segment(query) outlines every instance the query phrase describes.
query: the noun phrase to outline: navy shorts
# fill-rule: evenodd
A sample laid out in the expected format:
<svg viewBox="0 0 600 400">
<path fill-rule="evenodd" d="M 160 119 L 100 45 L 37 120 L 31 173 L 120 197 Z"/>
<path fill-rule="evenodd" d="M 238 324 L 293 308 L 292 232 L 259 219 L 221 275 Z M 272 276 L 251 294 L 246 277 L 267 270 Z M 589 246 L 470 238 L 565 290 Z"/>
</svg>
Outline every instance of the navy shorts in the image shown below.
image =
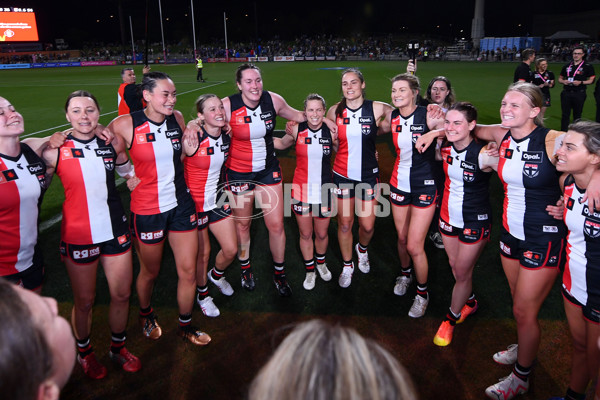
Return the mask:
<svg viewBox="0 0 600 400">
<path fill-rule="evenodd" d="M 203 212 L 198 212 L 197 215 L 198 227 L 197 225 L 198 230 L 203 230 L 207 228 L 211 224 L 219 221 L 229 217 L 232 212 L 231 208 L 228 203 L 223 205 L 223 206 L 215 208 L 211 210 Z"/>
<path fill-rule="evenodd" d="M 490 240 L 491 224 L 489 221 L 485 221 L 478 223 L 466 223 L 462 229 L 449 224 L 441 218 L 439 220 L 439 232 L 445 236 L 454 237 L 458 237 L 459 242 L 466 244 L 475 244 L 483 240 Z"/>
<path fill-rule="evenodd" d="M 501 255 L 510 259 L 518 259 L 521 266 L 528 269 L 551 268 L 563 268 L 566 258 L 565 244 L 566 239 L 557 235 L 547 236 L 549 235 L 541 235 L 533 239 L 521 240 L 514 237 L 502 226 L 500 234 L 500 249 Z"/>
<path fill-rule="evenodd" d="M 379 177 L 376 175 L 370 178 L 363 180 L 362 182 L 353 180 L 342 176 L 334 172 L 333 177 L 333 182 L 335 185 L 334 192 L 338 199 L 349 199 L 357 197 L 359 199 L 365 201 L 371 201 L 377 198 L 380 190 L 380 185 Z"/>
<path fill-rule="evenodd" d="M 225 178 L 228 190 L 237 195 L 240 195 L 253 190 L 257 186 L 269 186 L 281 183 L 282 177 L 281 169 L 277 159 L 275 159 L 268 168 L 261 171 L 245 173 L 235 171 L 228 168 L 225 171 Z"/>
<path fill-rule="evenodd" d="M 412 205 L 421 208 L 426 208 L 436 203 L 437 199 L 437 189 L 435 185 L 424 185 L 412 192 L 404 192 L 390 185 L 390 202 L 396 206 L 405 206 Z"/>
<path fill-rule="evenodd" d="M 589 301 L 587 305 L 584 305 L 572 296 L 562 287 L 561 290 L 563 297 L 568 301 L 578 307 L 581 308 L 583 316 L 588 320 L 596 324 L 600 324 L 600 304 L 596 303 L 591 305 Z"/>
<path fill-rule="evenodd" d="M 31 266 L 25 270 L 17 273 L 0 277 L 5 279 L 12 283 L 29 290 L 34 290 L 40 288 L 42 285 L 44 277 L 44 270 L 42 257 L 36 246 L 36 250 L 34 254 L 33 262 Z"/>
<path fill-rule="evenodd" d="M 197 217 L 194 203 L 191 196 L 186 196 L 180 204 L 171 210 L 159 214 L 149 215 L 141 215 L 131 212 L 130 227 L 132 235 L 143 243 L 148 245 L 157 244 L 163 241 L 169 232 L 183 232 L 197 230 Z"/>
<path fill-rule="evenodd" d="M 126 231 L 110 240 L 97 244 L 90 244 L 84 245 L 70 244 L 63 241 L 60 242 L 60 253 L 62 259 L 68 258 L 74 262 L 74 263 L 83 265 L 95 262 L 102 256 L 113 256 L 126 253 L 131 247 L 131 235 L 128 229 Z"/>
<path fill-rule="evenodd" d="M 327 196 L 327 200 L 320 204 L 312 204 L 300 202 L 292 198 L 291 208 L 295 215 L 302 216 L 307 216 L 312 215 L 313 217 L 324 218 L 330 218 L 332 214 L 331 196 Z"/>
</svg>

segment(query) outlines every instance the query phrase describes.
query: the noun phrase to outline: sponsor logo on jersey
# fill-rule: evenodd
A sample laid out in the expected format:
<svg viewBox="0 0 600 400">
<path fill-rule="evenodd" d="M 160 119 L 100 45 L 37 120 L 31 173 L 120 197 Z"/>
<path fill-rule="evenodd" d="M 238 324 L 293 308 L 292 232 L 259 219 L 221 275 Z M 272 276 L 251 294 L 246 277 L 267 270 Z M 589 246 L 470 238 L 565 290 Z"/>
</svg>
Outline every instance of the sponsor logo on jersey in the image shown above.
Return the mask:
<svg viewBox="0 0 600 400">
<path fill-rule="evenodd" d="M 534 178 L 538 176 L 539 174 L 539 169 L 537 164 L 531 163 L 525 163 L 523 167 L 523 175 L 524 175 L 529 178 Z"/>
<path fill-rule="evenodd" d="M 106 157 L 102 159 L 106 170 L 110 171 L 114 170 L 114 159 L 111 157 Z"/>
<path fill-rule="evenodd" d="M 294 204 L 293 207 L 294 211 L 298 213 L 305 214 L 309 212 L 310 208 L 309 206 L 304 206 L 300 204 Z"/>
<path fill-rule="evenodd" d="M 281 178 L 281 175 L 279 171 L 274 171 L 273 174 L 273 179 L 275 179 L 276 180 Z"/>
<path fill-rule="evenodd" d="M 328 138 L 319 138 L 319 144 L 325 145 L 329 145 L 331 144 L 331 140 Z"/>
<path fill-rule="evenodd" d="M 44 168 L 41 162 L 36 162 L 38 163 L 35 163 L 27 165 L 27 168 L 31 175 L 35 175 L 38 174 L 43 173 L 44 169 Z"/>
<path fill-rule="evenodd" d="M 249 189 L 249 185 L 246 183 L 240 185 L 238 184 L 234 185 L 230 185 L 230 190 L 233 192 L 240 193 L 245 191 Z"/>
<path fill-rule="evenodd" d="M 373 118 L 371 116 L 368 116 L 364 117 L 359 117 L 359 123 L 362 124 L 372 124 L 373 122 Z"/>
<path fill-rule="evenodd" d="M 9 169 L 11 170 L 6 170 L 2 171 L 2 173 L 6 182 L 9 182 L 18 179 L 18 176 L 14 170 L 15 169 Z"/>
<path fill-rule="evenodd" d="M 522 153 L 521 161 L 525 161 L 531 163 L 542 163 L 543 158 L 542 156 L 542 152 L 540 151 L 526 151 Z"/>
<path fill-rule="evenodd" d="M 472 239 L 476 238 L 479 234 L 479 230 L 476 229 L 466 228 L 464 229 L 463 230 L 463 235 L 468 238 Z"/>
<path fill-rule="evenodd" d="M 221 152 L 226 153 L 228 152 L 229 148 L 229 144 L 223 144 L 220 146 Z"/>
<path fill-rule="evenodd" d="M 147 134 L 151 132 L 150 126 L 148 120 L 141 125 L 135 128 L 134 131 L 135 134 Z"/>
<path fill-rule="evenodd" d="M 148 232 L 144 232 L 140 233 L 140 239 L 143 240 L 150 240 L 161 239 L 164 235 L 164 230 L 158 230 L 160 231 Z"/>
<path fill-rule="evenodd" d="M 117 238 L 118 243 L 121 245 L 122 245 L 128 242 L 129 241 L 128 234 L 125 234 L 118 237 Z"/>
<path fill-rule="evenodd" d="M 252 119 L 251 116 L 244 116 L 242 122 L 240 122 L 246 124 L 250 124 L 252 123 Z"/>
<path fill-rule="evenodd" d="M 476 171 L 476 165 L 472 163 L 465 161 L 461 161 L 460 165 L 462 169 L 468 170 L 473 172 Z"/>
<path fill-rule="evenodd" d="M 523 257 L 524 261 L 530 264 L 537 266 L 539 265 L 539 262 L 543 260 L 542 254 L 537 252 L 534 252 L 529 250 L 524 252 L 523 253 Z"/>
<path fill-rule="evenodd" d="M 452 165 L 453 163 L 453 157 L 451 155 L 447 155 L 445 160 L 447 164 Z"/>
<path fill-rule="evenodd" d="M 156 141 L 156 139 L 154 133 L 143 133 L 141 134 L 137 134 L 135 135 L 137 144 L 143 144 L 150 143 Z"/>
<path fill-rule="evenodd" d="M 402 125 L 398 124 L 393 124 L 392 127 L 392 132 L 401 133 L 402 131 Z"/>
<path fill-rule="evenodd" d="M 272 112 L 270 111 L 263 113 L 260 114 L 260 118 L 263 120 L 272 120 L 274 117 Z"/>
<path fill-rule="evenodd" d="M 179 130 L 177 129 L 173 129 L 165 131 L 165 134 L 166 138 L 172 139 L 173 138 L 177 138 L 181 136 Z"/>
<path fill-rule="evenodd" d="M 172 146 L 175 151 L 180 151 L 181 149 L 181 142 L 179 138 L 177 137 L 175 138 L 171 138 L 171 140 Z"/>
<path fill-rule="evenodd" d="M 474 173 L 466 170 L 463 170 L 463 180 L 466 182 L 473 182 L 474 180 Z"/>
<path fill-rule="evenodd" d="M 477 217 L 478 221 L 487 220 L 489 219 L 488 214 L 478 214 Z"/>
<path fill-rule="evenodd" d="M 424 180 L 424 185 L 429 185 L 427 186 L 435 185 L 435 181 L 433 180 Z"/>
<path fill-rule="evenodd" d="M 199 225 L 204 225 L 208 223 L 209 222 L 209 218 L 207 214 L 206 216 L 203 216 L 198 222 Z"/>
<path fill-rule="evenodd" d="M 312 138 L 308 137 L 305 137 L 304 140 L 304 144 L 306 145 L 310 145 L 312 142 Z"/>
<path fill-rule="evenodd" d="M 556 226 L 548 226 L 544 225 L 543 228 L 543 232 L 546 233 L 558 233 L 558 227 Z"/>
<path fill-rule="evenodd" d="M 425 125 L 423 124 L 415 124 L 410 126 L 410 132 L 414 133 L 418 133 L 421 134 L 425 132 Z"/>
<path fill-rule="evenodd" d="M 589 206 L 586 204 L 585 204 L 582 209 L 582 215 L 583 215 L 587 217 L 592 217 L 592 219 L 600 219 L 600 213 L 593 211 L 595 212 L 590 211 Z"/>
<path fill-rule="evenodd" d="M 113 149 L 109 147 L 101 147 L 103 148 L 98 148 L 94 150 L 97 157 L 113 157 L 114 155 Z"/>
<path fill-rule="evenodd" d="M 350 123 L 350 118 L 345 117 L 345 118 L 342 119 L 342 124 L 345 125 L 349 125 Z"/>
<path fill-rule="evenodd" d="M 501 251 L 508 255 L 511 255 L 511 248 L 504 243 L 505 242 L 500 241 L 500 247 Z"/>
<path fill-rule="evenodd" d="M 433 196 L 427 194 L 423 194 L 419 196 L 419 200 L 423 202 L 428 202 L 432 201 L 432 198 Z"/>
<path fill-rule="evenodd" d="M 194 226 L 196 223 L 196 219 L 197 221 L 196 214 L 194 213 L 190 215 L 190 221 Z"/>
</svg>

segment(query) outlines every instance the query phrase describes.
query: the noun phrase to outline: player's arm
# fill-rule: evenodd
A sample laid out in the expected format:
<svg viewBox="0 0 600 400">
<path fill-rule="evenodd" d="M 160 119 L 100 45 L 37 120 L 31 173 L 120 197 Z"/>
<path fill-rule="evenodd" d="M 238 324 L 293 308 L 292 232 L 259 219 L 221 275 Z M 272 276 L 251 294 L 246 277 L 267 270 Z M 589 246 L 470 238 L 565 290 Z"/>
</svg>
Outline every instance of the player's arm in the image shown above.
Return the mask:
<svg viewBox="0 0 600 400">
<path fill-rule="evenodd" d="M 299 111 L 288 105 L 284 98 L 278 94 L 273 92 L 268 92 L 271 96 L 275 110 L 277 115 L 289 120 L 292 120 L 298 122 L 302 122 L 306 121 L 306 117 L 303 111 Z"/>
</svg>

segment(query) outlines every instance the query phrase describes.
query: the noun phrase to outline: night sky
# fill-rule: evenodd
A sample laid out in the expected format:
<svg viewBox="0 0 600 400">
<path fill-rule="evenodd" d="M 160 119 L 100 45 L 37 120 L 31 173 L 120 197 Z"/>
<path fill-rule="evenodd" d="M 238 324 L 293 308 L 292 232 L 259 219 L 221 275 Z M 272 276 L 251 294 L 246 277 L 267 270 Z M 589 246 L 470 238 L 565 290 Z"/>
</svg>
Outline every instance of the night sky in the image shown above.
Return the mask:
<svg viewBox="0 0 600 400">
<path fill-rule="evenodd" d="M 329 34 L 347 36 L 393 33 L 426 34 L 446 40 L 470 36 L 475 0 L 453 1 L 426 0 L 406 2 L 345 1 L 341 2 L 253 1 L 225 0 L 221 1 L 193 0 L 197 41 L 208 42 L 212 39 L 223 41 L 223 12 L 227 13 L 228 37 L 230 41 L 250 42 L 258 39 L 265 40 L 277 36 L 285 40 L 303 35 Z M 46 0 L 15 1 L 5 1 L 4 6 L 33 7 L 36 14 L 41 42 L 52 42 L 57 38 L 62 38 L 74 48 L 86 42 L 121 43 L 122 39 L 130 44 L 129 15 L 132 19 L 135 40 L 144 39 L 146 0 L 97 0 L 93 1 L 71 0 L 50 1 Z M 586 11 L 599 8 L 597 1 L 585 0 L 570 2 L 551 0 L 543 2 L 534 2 L 518 0 L 487 0 L 485 7 L 485 36 L 515 36 L 536 35 L 531 31 L 532 15 L 537 14 L 559 14 L 563 12 Z M 161 0 L 165 39 L 174 42 L 192 39 L 190 0 Z M 154 42 L 161 41 L 158 0 L 149 0 L 149 39 Z M 119 20 L 119 3 L 122 9 L 123 31 Z M 393 9 L 384 4 L 398 4 Z"/>
</svg>

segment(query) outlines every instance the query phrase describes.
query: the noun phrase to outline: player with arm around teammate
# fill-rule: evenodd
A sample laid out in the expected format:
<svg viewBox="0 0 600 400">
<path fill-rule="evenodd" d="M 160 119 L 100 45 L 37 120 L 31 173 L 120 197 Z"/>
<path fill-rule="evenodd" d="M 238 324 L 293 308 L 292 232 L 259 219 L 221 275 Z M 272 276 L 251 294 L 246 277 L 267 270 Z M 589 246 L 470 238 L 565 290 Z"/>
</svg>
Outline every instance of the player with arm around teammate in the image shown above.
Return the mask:
<svg viewBox="0 0 600 400">
<path fill-rule="evenodd" d="M 225 271 L 237 255 L 237 244 L 234 221 L 231 217 L 231 205 L 223 202 L 224 196 L 222 177 L 222 170 L 229 153 L 230 137 L 224 130 L 226 124 L 225 111 L 221 100 L 215 94 L 203 94 L 196 100 L 197 118 L 199 129 L 196 133 L 199 145 L 191 147 L 184 141 L 185 158 L 184 167 L 186 181 L 196 205 L 198 224 L 198 244 L 199 248 L 196 269 L 196 301 L 205 315 L 213 318 L 221 314 L 212 297 L 208 295 L 208 279 L 225 295 L 230 297 L 233 293 L 233 289 L 224 276 Z M 215 266 L 207 273 L 211 247 L 210 248 L 209 228 L 221 247 L 215 258 Z"/>
<path fill-rule="evenodd" d="M 565 311 L 573 341 L 573 346 L 570 381 L 564 399 L 585 399 L 589 381 L 596 381 L 599 376 L 600 354 L 598 343 L 600 336 L 600 230 L 600 215 L 583 197 L 594 173 L 600 167 L 600 123 L 585 121 L 579 121 L 570 125 L 556 154 L 556 169 L 564 174 L 561 179 L 564 195 L 564 220 L 568 228 L 567 245 L 567 258 L 562 277 L 562 290 Z M 595 398 L 600 398 L 600 387 L 596 382 Z"/>
<path fill-rule="evenodd" d="M 489 199 L 489 184 L 490 172 L 497 168 L 498 158 L 489 156 L 486 152 L 485 144 L 474 139 L 472 133 L 477 121 L 477 110 L 471 103 L 459 102 L 450 107 L 446 115 L 444 126 L 446 141 L 441 148 L 441 156 L 446 177 L 440 217 L 438 221 L 445 247 L 455 280 L 450 308 L 432 341 L 439 346 L 446 346 L 451 343 L 455 325 L 464 321 L 466 317 L 477 310 L 478 304 L 472 289 L 472 273 L 477 260 L 490 238 L 491 220 L 491 207 Z"/>
<path fill-rule="evenodd" d="M 211 341 L 210 336 L 191 325 L 196 285 L 196 267 L 198 243 L 196 212 L 194 202 L 185 183 L 182 156 L 183 150 L 182 137 L 185 124 L 182 114 L 175 109 L 176 99 L 176 88 L 169 76 L 161 72 L 150 72 L 144 76 L 141 88 L 147 107 L 143 110 L 118 117 L 109 124 L 108 128 L 124 143 L 135 166 L 139 183 L 131 193 L 131 217 L 130 226 L 134 244 L 140 260 L 140 272 L 135 283 L 140 304 L 140 322 L 144 336 L 155 340 L 161 337 L 162 332 L 151 304 L 152 291 L 160 269 L 166 239 L 173 252 L 178 279 L 177 296 L 179 315 L 177 334 L 195 345 L 206 345 Z"/>
<path fill-rule="evenodd" d="M 352 227 L 356 216 L 358 219 L 358 242 L 354 248 L 358 257 L 358 269 L 365 274 L 371 271 L 367 248 L 373 236 L 376 215 L 375 208 L 380 189 L 379 170 L 376 154 L 375 142 L 379 129 L 385 118 L 392 111 L 392 107 L 385 103 L 365 99 L 364 92 L 366 85 L 363 75 L 358 68 L 349 68 L 342 72 L 341 83 L 342 99 L 328 110 L 327 117 L 336 123 L 339 146 L 333 166 L 333 181 L 336 186 L 335 191 L 337 198 L 338 224 L 338 238 L 343 266 L 338 282 L 343 289 L 350 285 L 354 271 Z"/>
<path fill-rule="evenodd" d="M 302 286 L 307 290 L 313 290 L 316 280 L 315 267 L 323 281 L 330 281 L 332 276 L 327 266 L 325 259 L 328 243 L 328 230 L 332 209 L 332 188 L 331 155 L 333 150 L 337 149 L 337 137 L 331 133 L 328 127 L 323 121 L 326 109 L 325 100 L 319 94 L 309 94 L 304 102 L 304 110 L 308 121 L 293 125 L 291 133 L 286 135 L 282 138 L 274 138 L 275 149 L 282 150 L 295 144 L 296 158 L 296 168 L 294 174 L 292 190 L 292 210 L 296 216 L 300 234 L 300 249 L 304 260 L 306 275 Z M 315 237 L 313 243 L 313 232 Z"/>
<path fill-rule="evenodd" d="M 130 353 L 125 346 L 130 292 L 132 277 L 131 239 L 124 210 L 115 185 L 114 171 L 129 179 L 134 173 L 122 142 L 116 139 L 109 144 L 94 135 L 101 109 L 92 93 L 80 90 L 69 94 L 65 106 L 66 118 L 71 124 L 63 145 L 58 148 L 47 148 L 42 155 L 49 169 L 54 170 L 61 180 L 65 191 L 60 249 L 62 259 L 66 266 L 74 296 L 74 304 L 72 314 L 72 324 L 77 344 L 77 358 L 87 376 L 93 379 L 101 379 L 107 375 L 107 369 L 98 362 L 90 342 L 92 310 L 96 292 L 97 265 L 101 262 L 107 279 L 111 298 L 109 310 L 109 324 L 111 331 L 111 342 L 109 357 L 127 372 L 136 372 L 142 368 L 139 359 Z"/>
</svg>

